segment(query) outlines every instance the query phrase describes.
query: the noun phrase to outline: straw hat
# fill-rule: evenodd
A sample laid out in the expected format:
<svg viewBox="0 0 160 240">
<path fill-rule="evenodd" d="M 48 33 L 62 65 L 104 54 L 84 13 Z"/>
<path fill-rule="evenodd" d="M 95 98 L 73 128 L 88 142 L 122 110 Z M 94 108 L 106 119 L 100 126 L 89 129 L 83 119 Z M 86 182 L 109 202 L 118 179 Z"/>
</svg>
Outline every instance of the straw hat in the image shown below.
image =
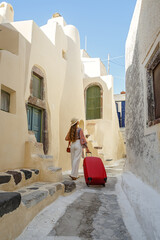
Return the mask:
<svg viewBox="0 0 160 240">
<path fill-rule="evenodd" d="M 75 125 L 78 121 L 78 119 L 76 118 L 72 118 L 71 121 L 71 126 Z"/>
</svg>

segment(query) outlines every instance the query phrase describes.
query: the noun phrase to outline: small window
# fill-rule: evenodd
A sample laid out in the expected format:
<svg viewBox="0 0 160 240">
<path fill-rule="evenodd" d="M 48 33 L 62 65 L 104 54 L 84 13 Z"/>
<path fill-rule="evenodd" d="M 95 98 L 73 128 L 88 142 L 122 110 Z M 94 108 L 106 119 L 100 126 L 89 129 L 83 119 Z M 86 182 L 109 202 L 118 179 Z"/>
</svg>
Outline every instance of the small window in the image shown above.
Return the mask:
<svg viewBox="0 0 160 240">
<path fill-rule="evenodd" d="M 160 47 L 159 42 L 148 62 L 146 66 L 146 83 L 147 89 L 146 87 L 147 92 L 147 96 L 148 118 L 146 122 L 148 126 L 149 127 L 160 123 Z"/>
<path fill-rule="evenodd" d="M 9 112 L 10 104 L 10 94 L 7 92 L 3 90 L 1 90 L 1 110 L 7 112 Z"/>
<path fill-rule="evenodd" d="M 39 99 L 42 99 L 42 83 L 43 79 L 34 74 L 33 75 L 33 96 Z"/>
<path fill-rule="evenodd" d="M 153 71 L 153 83 L 154 91 L 155 107 L 155 119 L 156 119 L 160 118 L 160 64 L 158 64 L 158 65 Z"/>
</svg>

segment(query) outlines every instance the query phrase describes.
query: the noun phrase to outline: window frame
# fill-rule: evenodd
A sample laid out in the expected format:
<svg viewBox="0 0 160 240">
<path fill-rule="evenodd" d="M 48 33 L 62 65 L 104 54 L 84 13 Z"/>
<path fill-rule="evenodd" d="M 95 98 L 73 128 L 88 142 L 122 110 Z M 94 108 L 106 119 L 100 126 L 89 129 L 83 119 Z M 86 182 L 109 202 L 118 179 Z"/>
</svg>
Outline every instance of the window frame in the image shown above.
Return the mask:
<svg viewBox="0 0 160 240">
<path fill-rule="evenodd" d="M 10 100 L 11 98 L 10 93 L 2 89 L 1 90 L 1 111 L 8 112 L 9 114 L 10 110 Z M 4 101 L 6 101 L 7 101 L 7 105 L 8 105 L 6 109 L 4 108 L 2 108 L 2 103 L 3 105 L 2 100 L 2 96 L 7 97 L 9 98 L 7 100 L 5 97 Z M 4 106 L 5 105 L 6 108 L 6 102 L 5 102 Z"/>
<path fill-rule="evenodd" d="M 43 100 L 43 78 L 34 72 L 32 74 L 32 85 L 33 83 L 32 91 L 33 97 L 35 97 L 41 100 Z M 38 84 L 37 83 L 39 84 L 38 95 L 37 93 L 37 89 L 34 87 Z"/>
<path fill-rule="evenodd" d="M 147 86 L 147 96 L 148 114 L 147 118 L 148 118 L 147 122 L 147 126 L 150 127 L 159 123 L 160 123 L 160 117 L 156 117 L 156 111 L 155 94 L 155 90 L 156 90 L 154 86 L 154 72 L 156 68 L 160 63 L 160 48 L 159 43 L 157 47 L 156 47 L 154 52 L 146 67 L 146 72 Z"/>
</svg>

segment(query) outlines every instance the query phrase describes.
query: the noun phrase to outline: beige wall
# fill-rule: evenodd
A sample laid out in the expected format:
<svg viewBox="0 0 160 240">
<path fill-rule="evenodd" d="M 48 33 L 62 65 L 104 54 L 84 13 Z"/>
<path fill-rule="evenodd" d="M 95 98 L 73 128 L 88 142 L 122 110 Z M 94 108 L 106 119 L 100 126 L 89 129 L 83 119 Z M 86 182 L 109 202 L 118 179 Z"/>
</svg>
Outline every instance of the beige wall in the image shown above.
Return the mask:
<svg viewBox="0 0 160 240">
<path fill-rule="evenodd" d="M 1 170 L 11 169 L 15 167 L 19 167 L 23 166 L 24 162 L 24 151 L 25 153 L 24 144 L 28 132 L 27 129 L 27 124 L 25 106 L 24 94 L 24 90 L 25 80 L 24 82 L 25 63 L 24 65 L 25 54 L 20 48 L 20 47 L 25 49 L 25 47 L 29 49 L 23 38 L 18 34 L 17 39 L 19 43 L 19 49 L 18 51 L 19 53 L 18 56 L 7 50 L 0 50 L 0 70 L 1 74 L 0 83 L 0 88 L 9 92 L 11 97 L 11 105 L 10 114 L 0 110 L 0 160 L 1 158 L 0 165 Z M 2 46 L 5 38 L 0 39 L 0 46 L 2 40 Z M 0 33 L 3 34 L 3 29 Z"/>
<path fill-rule="evenodd" d="M 70 127 L 70 122 L 71 118 L 75 117 L 79 119 L 80 120 L 84 120 L 84 104 L 83 85 L 81 68 L 80 53 L 80 42 L 78 30 L 73 26 L 70 25 L 65 27 L 65 32 L 67 36 L 68 40 L 68 50 L 66 54 L 66 58 L 68 59 L 67 64 L 66 76 L 65 77 L 66 79 L 63 88 L 63 92 L 60 105 L 60 160 L 59 162 L 60 166 L 64 166 L 63 170 L 65 170 L 69 169 L 70 165 L 70 154 L 69 154 L 65 151 L 67 146 L 67 142 L 63 141 Z"/>
</svg>

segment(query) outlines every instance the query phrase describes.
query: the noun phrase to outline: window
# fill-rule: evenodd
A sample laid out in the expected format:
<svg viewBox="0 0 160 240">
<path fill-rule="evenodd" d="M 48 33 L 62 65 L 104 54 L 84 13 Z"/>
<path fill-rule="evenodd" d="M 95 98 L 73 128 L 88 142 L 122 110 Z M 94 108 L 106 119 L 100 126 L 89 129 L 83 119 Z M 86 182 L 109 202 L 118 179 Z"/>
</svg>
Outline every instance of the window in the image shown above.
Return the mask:
<svg viewBox="0 0 160 240">
<path fill-rule="evenodd" d="M 149 127 L 150 126 L 160 123 L 160 49 L 159 45 L 158 45 L 153 54 L 146 67 L 147 79 L 147 93 L 148 111 L 148 119 L 147 123 Z"/>
<path fill-rule="evenodd" d="M 87 120 L 92 119 L 100 119 L 101 117 L 101 91 L 100 87 L 95 85 L 96 86 L 92 86 L 87 89 L 86 96 L 86 118 Z"/>
<path fill-rule="evenodd" d="M 39 99 L 42 99 L 42 83 L 43 79 L 38 76 L 34 74 L 33 75 L 33 96 Z"/>
<path fill-rule="evenodd" d="M 160 64 L 158 64 L 158 65 L 153 71 L 153 84 L 154 90 L 155 106 L 155 119 L 156 119 L 160 118 Z"/>
<path fill-rule="evenodd" d="M 7 92 L 3 90 L 1 90 L 1 110 L 7 112 L 9 112 L 10 104 L 10 94 Z"/>
</svg>

